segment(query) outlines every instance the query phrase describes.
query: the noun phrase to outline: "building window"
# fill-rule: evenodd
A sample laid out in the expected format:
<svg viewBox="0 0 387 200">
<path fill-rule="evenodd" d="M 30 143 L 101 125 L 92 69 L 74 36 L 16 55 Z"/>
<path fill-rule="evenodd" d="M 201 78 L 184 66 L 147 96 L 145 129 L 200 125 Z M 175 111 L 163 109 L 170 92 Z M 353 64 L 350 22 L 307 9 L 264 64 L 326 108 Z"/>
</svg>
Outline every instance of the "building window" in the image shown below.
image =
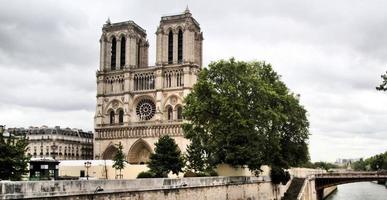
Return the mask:
<svg viewBox="0 0 387 200">
<path fill-rule="evenodd" d="M 115 119 L 115 115 L 114 111 L 111 111 L 110 114 L 110 123 L 111 125 L 114 124 Z"/>
<path fill-rule="evenodd" d="M 119 112 L 119 124 L 123 124 L 124 112 L 125 111 L 121 110 Z"/>
<path fill-rule="evenodd" d="M 172 64 L 173 62 L 173 35 L 172 31 L 170 31 L 168 37 L 168 64 Z"/>
<path fill-rule="evenodd" d="M 182 107 L 180 106 L 178 107 L 177 108 L 177 119 L 180 120 L 182 119 Z"/>
<path fill-rule="evenodd" d="M 141 53 L 141 44 L 142 42 L 143 41 L 139 40 L 137 48 L 137 67 L 140 68 Z"/>
<path fill-rule="evenodd" d="M 172 120 L 173 118 L 173 110 L 171 106 L 168 106 L 167 111 L 167 116 L 168 120 Z"/>
<path fill-rule="evenodd" d="M 149 120 L 155 115 L 156 107 L 153 101 L 149 99 L 143 99 L 141 100 L 140 100 L 136 107 L 136 113 L 138 117 L 142 120 Z"/>
<path fill-rule="evenodd" d="M 125 56 L 126 50 L 126 41 L 125 37 L 122 37 L 121 39 L 120 58 L 120 62 L 121 70 L 125 64 L 125 60 L 126 56 L 125 58 L 126 54 Z"/>
<path fill-rule="evenodd" d="M 178 35 L 178 63 L 182 63 L 183 57 L 183 34 L 182 30 L 179 30 Z"/>
<path fill-rule="evenodd" d="M 115 70 L 116 68 L 116 43 L 117 43 L 115 38 L 114 36 L 112 40 L 111 51 L 111 70 Z"/>
</svg>

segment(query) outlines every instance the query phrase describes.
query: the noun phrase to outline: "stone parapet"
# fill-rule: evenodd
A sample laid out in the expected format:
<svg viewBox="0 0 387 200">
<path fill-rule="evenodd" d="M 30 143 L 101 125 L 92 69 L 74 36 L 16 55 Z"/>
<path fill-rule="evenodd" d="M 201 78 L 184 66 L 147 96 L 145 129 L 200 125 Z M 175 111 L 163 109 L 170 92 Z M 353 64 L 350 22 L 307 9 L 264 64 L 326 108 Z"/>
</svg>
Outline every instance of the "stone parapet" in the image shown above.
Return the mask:
<svg viewBox="0 0 387 200">
<path fill-rule="evenodd" d="M 50 198 L 71 199 L 86 199 L 90 197 L 87 195 L 93 195 L 98 192 L 99 196 L 105 196 L 97 199 L 103 199 L 116 193 L 144 192 L 159 191 L 164 191 L 164 193 L 168 191 L 183 189 L 205 188 L 229 186 L 251 185 L 253 184 L 255 188 L 262 184 L 271 182 L 265 182 L 262 178 L 254 177 L 199 177 L 195 178 L 183 178 L 179 179 L 161 178 L 144 179 L 124 180 L 94 180 L 50 181 L 26 181 L 4 182 L 0 183 L 1 192 L 0 197 L 2 199 L 20 199 L 29 198 L 38 199 L 50 197 Z M 236 196 L 247 195 L 242 191 L 235 191 L 239 194 L 232 194 Z M 265 196 L 270 195 L 270 190 L 260 192 Z M 95 191 L 99 188 L 103 188 L 103 191 Z M 258 197 L 258 194 L 252 195 Z M 159 199 L 163 199 L 161 195 Z M 201 194 L 197 194 L 193 196 L 200 195 Z"/>
</svg>

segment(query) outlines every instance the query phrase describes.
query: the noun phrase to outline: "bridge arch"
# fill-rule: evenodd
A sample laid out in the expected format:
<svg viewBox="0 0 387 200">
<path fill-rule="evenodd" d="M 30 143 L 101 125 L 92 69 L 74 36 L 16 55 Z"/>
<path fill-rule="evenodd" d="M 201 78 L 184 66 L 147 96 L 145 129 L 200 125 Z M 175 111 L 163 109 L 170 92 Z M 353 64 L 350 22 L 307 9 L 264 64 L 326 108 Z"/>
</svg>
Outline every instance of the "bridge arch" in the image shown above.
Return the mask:
<svg viewBox="0 0 387 200">
<path fill-rule="evenodd" d="M 332 173 L 320 174 L 316 174 L 314 179 L 315 183 L 315 187 L 317 195 L 317 200 L 322 200 L 323 198 L 323 194 L 324 188 L 351 183 L 362 182 L 377 181 L 382 180 L 386 181 L 387 179 L 387 173 L 371 172 L 352 172 L 350 173 Z"/>
</svg>

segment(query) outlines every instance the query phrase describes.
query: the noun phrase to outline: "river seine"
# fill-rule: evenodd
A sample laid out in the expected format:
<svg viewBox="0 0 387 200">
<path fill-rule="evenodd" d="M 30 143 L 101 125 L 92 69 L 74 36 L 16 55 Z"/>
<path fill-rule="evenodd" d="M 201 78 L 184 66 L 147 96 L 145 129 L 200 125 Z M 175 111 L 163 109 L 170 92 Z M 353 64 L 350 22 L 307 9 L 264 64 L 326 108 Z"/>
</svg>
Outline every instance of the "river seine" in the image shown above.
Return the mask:
<svg viewBox="0 0 387 200">
<path fill-rule="evenodd" d="M 385 186 L 369 182 L 361 182 L 359 183 L 353 183 L 341 185 L 338 186 L 338 190 L 337 190 L 330 196 L 325 200 L 387 200 L 387 190 Z"/>
</svg>

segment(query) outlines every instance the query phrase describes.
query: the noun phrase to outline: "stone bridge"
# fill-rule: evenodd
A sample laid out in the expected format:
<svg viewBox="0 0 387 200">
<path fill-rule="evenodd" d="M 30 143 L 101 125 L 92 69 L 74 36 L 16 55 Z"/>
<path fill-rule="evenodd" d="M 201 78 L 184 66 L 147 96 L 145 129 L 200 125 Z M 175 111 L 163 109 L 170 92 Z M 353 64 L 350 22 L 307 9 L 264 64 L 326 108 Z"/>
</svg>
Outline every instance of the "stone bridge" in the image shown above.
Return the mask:
<svg viewBox="0 0 387 200">
<path fill-rule="evenodd" d="M 314 179 L 317 198 L 317 200 L 322 200 L 324 188 L 335 186 L 342 184 L 358 182 L 373 181 L 386 181 L 387 179 L 387 172 L 345 172 L 343 173 L 330 173 L 316 174 L 312 177 L 312 181 Z"/>
</svg>

